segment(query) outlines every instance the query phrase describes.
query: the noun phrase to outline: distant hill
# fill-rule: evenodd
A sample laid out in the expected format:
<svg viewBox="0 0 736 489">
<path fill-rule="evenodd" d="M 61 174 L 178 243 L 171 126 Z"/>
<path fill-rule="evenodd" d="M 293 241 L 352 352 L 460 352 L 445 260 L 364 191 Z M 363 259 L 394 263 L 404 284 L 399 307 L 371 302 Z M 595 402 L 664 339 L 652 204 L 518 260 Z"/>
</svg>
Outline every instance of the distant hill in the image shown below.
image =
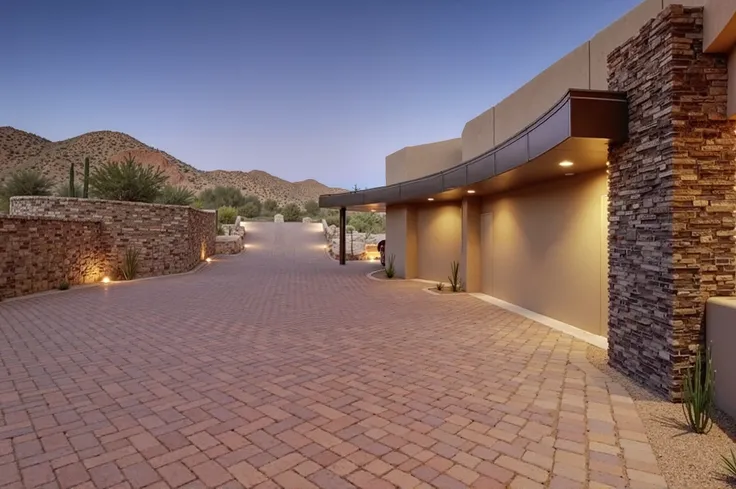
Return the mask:
<svg viewBox="0 0 736 489">
<path fill-rule="evenodd" d="M 313 179 L 297 182 L 290 182 L 274 176 L 264 171 L 201 171 L 165 152 L 147 145 L 124 133 L 109 131 L 90 132 L 67 140 L 55 142 L 27 132 L 7 126 L 0 128 L 0 184 L 10 174 L 20 169 L 31 168 L 41 172 L 45 176 L 53 180 L 55 184 L 67 184 L 70 164 L 74 162 L 79 175 L 85 157 L 90 157 L 91 167 L 102 162 L 122 160 L 126 155 L 132 155 L 139 162 L 162 169 L 169 178 L 169 183 L 188 187 L 196 191 L 219 185 L 232 186 L 241 189 L 244 193 L 257 196 L 262 200 L 273 199 L 282 204 L 290 202 L 300 203 L 317 198 L 320 194 L 345 192 L 345 189 L 331 188 Z"/>
</svg>

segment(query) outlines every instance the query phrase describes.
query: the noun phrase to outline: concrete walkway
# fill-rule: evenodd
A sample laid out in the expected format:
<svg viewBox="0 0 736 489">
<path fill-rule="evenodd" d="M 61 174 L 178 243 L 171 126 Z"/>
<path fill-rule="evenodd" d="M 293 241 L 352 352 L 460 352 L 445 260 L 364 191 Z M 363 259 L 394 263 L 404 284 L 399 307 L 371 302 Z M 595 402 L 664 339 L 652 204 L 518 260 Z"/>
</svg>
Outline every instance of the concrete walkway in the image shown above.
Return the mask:
<svg viewBox="0 0 736 489">
<path fill-rule="evenodd" d="M 490 488 L 665 487 L 640 420 L 627 393 L 588 364 L 583 342 L 468 296 L 436 296 L 425 293 L 417 282 L 375 282 L 364 275 L 376 265 L 354 262 L 342 268 L 326 257 L 319 224 L 249 224 L 246 254 L 219 258 L 196 274 L 88 288 L 0 303 L 0 486 L 4 488 L 131 488 L 218 487 L 299 488 Z"/>
</svg>

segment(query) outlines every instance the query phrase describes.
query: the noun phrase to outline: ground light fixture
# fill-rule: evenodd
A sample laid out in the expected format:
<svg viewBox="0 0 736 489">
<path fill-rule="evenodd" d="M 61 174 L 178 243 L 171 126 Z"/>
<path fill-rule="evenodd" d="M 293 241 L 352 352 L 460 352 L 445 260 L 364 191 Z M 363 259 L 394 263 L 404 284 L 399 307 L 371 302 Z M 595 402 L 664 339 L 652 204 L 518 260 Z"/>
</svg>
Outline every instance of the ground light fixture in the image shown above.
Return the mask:
<svg viewBox="0 0 736 489">
<path fill-rule="evenodd" d="M 565 173 L 565 176 L 571 176 L 575 175 L 575 173 Z"/>
<path fill-rule="evenodd" d="M 434 201 L 435 199 L 431 197 L 426 200 L 430 201 Z"/>
<path fill-rule="evenodd" d="M 106 276 L 102 278 L 102 283 L 106 283 L 104 284 L 110 283 L 110 278 L 107 276 Z"/>
<path fill-rule="evenodd" d="M 476 191 L 471 189 L 466 191 L 468 192 L 466 193 L 470 194 L 474 194 Z"/>
<path fill-rule="evenodd" d="M 207 257 L 205 261 L 208 263 L 211 263 L 212 262 L 212 258 L 211 257 Z"/>
<path fill-rule="evenodd" d="M 559 166 L 564 167 L 569 167 L 573 166 L 573 162 L 566 160 L 559 163 Z"/>
</svg>

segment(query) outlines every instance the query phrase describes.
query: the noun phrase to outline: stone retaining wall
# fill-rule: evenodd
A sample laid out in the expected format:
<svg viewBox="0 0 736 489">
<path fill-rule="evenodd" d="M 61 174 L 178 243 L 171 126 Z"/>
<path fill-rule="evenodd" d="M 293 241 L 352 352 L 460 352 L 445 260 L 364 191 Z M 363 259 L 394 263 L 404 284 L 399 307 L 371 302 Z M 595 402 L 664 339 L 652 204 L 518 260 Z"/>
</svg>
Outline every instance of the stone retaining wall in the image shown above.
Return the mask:
<svg viewBox="0 0 736 489">
<path fill-rule="evenodd" d="M 0 218 L 0 300 L 57 288 L 65 281 L 72 285 L 100 281 L 106 264 L 104 257 L 102 222 L 92 221 L 6 216 Z"/>
<path fill-rule="evenodd" d="M 703 340 L 703 315 L 707 298 L 717 295 L 734 296 L 734 222 L 736 170 L 736 138 L 733 124 L 726 118 L 728 70 L 725 56 L 702 53 L 703 9 L 671 6 L 642 28 L 639 34 L 611 53 L 608 58 L 610 90 L 627 91 L 629 106 L 629 141 L 609 148 L 609 356 L 612 366 L 677 401 L 681 395 L 683 374 Z"/>
<path fill-rule="evenodd" d="M 114 276 L 128 247 L 138 249 L 140 256 L 139 277 L 162 275 L 183 272 L 193 269 L 200 261 L 215 253 L 216 213 L 194 209 L 190 207 L 104 200 L 51 197 L 12 197 L 9 213 L 13 216 L 30 216 L 79 220 L 96 220 L 102 223 L 102 241 L 105 252 L 106 268 L 105 273 Z"/>
</svg>

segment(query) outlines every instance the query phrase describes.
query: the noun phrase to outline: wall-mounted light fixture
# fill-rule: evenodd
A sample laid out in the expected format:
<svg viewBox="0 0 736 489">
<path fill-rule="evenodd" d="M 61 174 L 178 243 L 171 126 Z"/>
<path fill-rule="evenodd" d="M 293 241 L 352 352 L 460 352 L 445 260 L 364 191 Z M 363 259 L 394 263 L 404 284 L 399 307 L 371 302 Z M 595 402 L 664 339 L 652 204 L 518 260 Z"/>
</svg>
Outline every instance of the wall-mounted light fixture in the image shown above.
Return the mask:
<svg viewBox="0 0 736 489">
<path fill-rule="evenodd" d="M 564 167 L 569 167 L 573 166 L 573 162 L 566 160 L 559 163 L 559 166 Z"/>
</svg>

